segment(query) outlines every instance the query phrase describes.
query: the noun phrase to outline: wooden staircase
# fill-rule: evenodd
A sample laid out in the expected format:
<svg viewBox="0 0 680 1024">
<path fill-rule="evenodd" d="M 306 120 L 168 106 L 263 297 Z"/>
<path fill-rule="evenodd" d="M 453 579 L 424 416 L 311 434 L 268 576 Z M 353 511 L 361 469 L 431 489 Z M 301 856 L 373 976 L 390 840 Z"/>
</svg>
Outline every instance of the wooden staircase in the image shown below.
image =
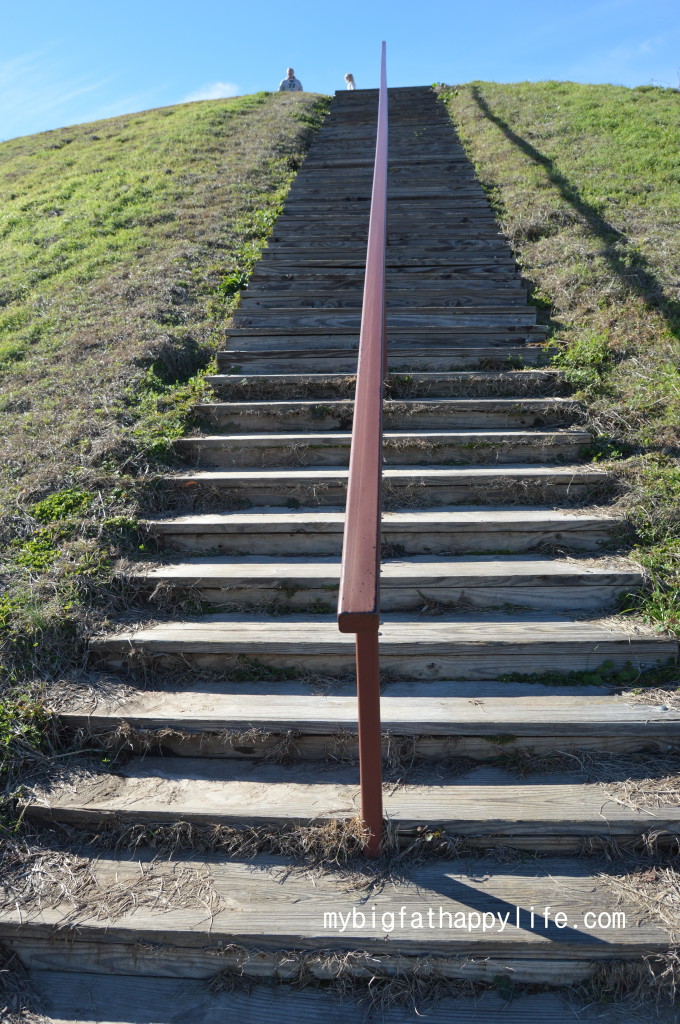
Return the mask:
<svg viewBox="0 0 680 1024">
<path fill-rule="evenodd" d="M 673 941 L 669 930 L 634 904 L 618 902 L 600 862 L 582 851 L 632 849 L 650 831 L 671 840 L 680 833 L 680 806 L 660 799 L 636 802 L 619 794 L 628 773 L 622 756 L 677 746 L 680 714 L 554 675 L 649 668 L 676 658 L 675 642 L 614 620 L 618 597 L 643 583 L 636 565 L 606 553 L 622 523 L 604 508 L 607 474 L 586 459 L 591 436 L 575 424 L 577 411 L 550 357 L 512 256 L 443 107 L 429 88 L 390 89 L 389 243 L 387 261 L 389 375 L 386 404 L 382 659 L 385 756 L 393 766 L 385 792 L 385 809 L 398 845 L 425 850 L 445 830 L 457 839 L 445 857 L 414 865 L 406 856 L 388 884 L 365 895 L 352 889 L 344 871 L 305 871 L 284 855 L 204 853 L 187 842 L 153 864 L 154 878 L 189 870 L 209 875 L 214 906 L 129 905 L 121 914 L 74 911 L 66 899 L 38 910 L 5 908 L 0 918 L 0 938 L 35 974 L 55 1020 L 152 1022 L 239 1019 L 360 1021 L 364 1012 L 317 987 L 344 972 L 362 978 L 416 977 L 426 956 L 432 978 L 492 983 L 569 985 L 586 979 L 603 963 L 663 954 Z M 356 816 L 358 791 L 353 637 L 338 633 L 335 617 L 378 93 L 369 90 L 337 95 L 243 297 L 212 383 L 218 400 L 200 408 L 207 429 L 176 444 L 185 466 L 161 479 L 170 511 L 147 524 L 162 554 L 133 575 L 142 595 L 193 601 L 194 615 L 157 610 L 92 641 L 92 663 L 119 679 L 91 703 L 62 714 L 66 727 L 109 735 L 132 754 L 110 773 L 86 774 L 26 798 L 25 815 L 38 824 L 75 826 L 88 832 L 142 826 L 151 845 L 92 857 L 91 874 L 100 888 L 131 885 L 153 861 L 157 826 L 191 823 L 201 836 L 216 826 L 284 832 Z M 492 992 L 434 1004 L 425 1020 L 504 1022 L 574 1019 L 552 994 L 525 995 L 511 1005 Z M 410 928 L 386 932 L 381 913 L 512 913 L 506 928 Z M 271 984 L 221 995 L 206 982 L 219 973 Z M 324 927 L 324 913 L 366 913 L 376 906 L 378 924 Z M 412 1010 L 391 1007 L 382 1019 L 391 1022 L 418 1020 Z M 628 926 L 613 930 L 599 914 L 625 911 Z M 583 770 L 584 750 L 600 760 L 601 777 Z M 561 771 L 531 758 L 544 753 L 561 759 Z"/>
</svg>

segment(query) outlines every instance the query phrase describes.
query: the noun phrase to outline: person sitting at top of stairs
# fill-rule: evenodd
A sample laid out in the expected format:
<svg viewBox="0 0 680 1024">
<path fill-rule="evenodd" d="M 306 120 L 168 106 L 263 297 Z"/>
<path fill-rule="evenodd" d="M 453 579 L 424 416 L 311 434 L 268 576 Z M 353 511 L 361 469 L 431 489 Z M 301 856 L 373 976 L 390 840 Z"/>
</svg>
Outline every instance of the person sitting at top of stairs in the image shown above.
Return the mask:
<svg viewBox="0 0 680 1024">
<path fill-rule="evenodd" d="M 279 91 L 285 92 L 286 91 L 297 91 L 302 92 L 303 88 L 302 84 L 295 76 L 294 68 L 287 68 L 286 77 L 280 82 Z"/>
<path fill-rule="evenodd" d="M 355 90 L 356 86 L 353 74 L 347 73 L 344 77 L 347 84 L 347 90 Z"/>
</svg>

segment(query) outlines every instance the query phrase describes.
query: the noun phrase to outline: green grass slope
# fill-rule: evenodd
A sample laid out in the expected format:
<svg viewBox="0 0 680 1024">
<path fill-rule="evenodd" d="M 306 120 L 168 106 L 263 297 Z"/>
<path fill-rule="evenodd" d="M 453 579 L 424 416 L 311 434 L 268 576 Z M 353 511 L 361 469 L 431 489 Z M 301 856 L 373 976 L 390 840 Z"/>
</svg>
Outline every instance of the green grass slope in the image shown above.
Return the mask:
<svg viewBox="0 0 680 1024">
<path fill-rule="evenodd" d="M 135 525 L 138 512 L 153 508 L 154 496 L 144 481 L 147 468 L 170 458 L 170 441 L 186 430 L 192 402 L 202 393 L 204 375 L 223 336 L 223 324 L 262 247 L 296 171 L 327 108 L 327 100 L 315 95 L 258 94 L 242 98 L 185 104 L 0 143 L 0 543 L 0 683 L 6 700 L 0 707 L 0 767 L 9 768 L 13 748 L 37 737 L 32 723 L 43 715 L 37 686 L 83 664 L 85 637 L 121 604 L 113 567 L 117 559 L 144 549 Z"/>
<path fill-rule="evenodd" d="M 650 573 L 650 587 L 639 605 L 648 619 L 680 634 L 680 276 L 680 142 L 676 128 L 680 118 L 680 93 L 655 87 L 628 88 L 549 81 L 538 83 L 501 84 L 480 82 L 440 90 L 505 230 L 512 241 L 537 305 L 561 350 L 557 360 L 579 392 L 590 424 L 598 434 L 598 458 L 608 461 L 618 481 L 619 499 L 637 531 L 628 541 Z"/>
</svg>

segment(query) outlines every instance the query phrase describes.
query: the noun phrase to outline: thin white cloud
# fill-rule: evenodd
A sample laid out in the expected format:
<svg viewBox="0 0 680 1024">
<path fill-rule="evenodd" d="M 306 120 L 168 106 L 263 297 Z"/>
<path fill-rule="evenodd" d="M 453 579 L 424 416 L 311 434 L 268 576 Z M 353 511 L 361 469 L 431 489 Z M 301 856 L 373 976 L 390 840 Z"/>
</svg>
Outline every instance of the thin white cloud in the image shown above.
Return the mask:
<svg viewBox="0 0 680 1024">
<path fill-rule="evenodd" d="M 65 76 L 60 65 L 48 56 L 50 47 L 41 51 L 25 54 L 0 64 L 0 137 L 10 137 L 15 134 L 44 130 L 69 121 L 73 122 L 79 119 L 76 113 L 85 97 L 90 98 L 99 94 L 111 82 L 110 78 L 95 78 L 82 75 L 78 77 Z"/>
<path fill-rule="evenodd" d="M 240 89 L 236 84 L 228 82 L 218 82 L 207 84 L 184 97 L 180 102 L 189 102 L 234 97 L 240 95 Z"/>
<path fill-rule="evenodd" d="M 661 36 L 650 38 L 634 44 L 618 46 L 607 54 L 607 58 L 618 60 L 633 60 L 640 56 L 652 53 L 664 45 L 666 41 L 665 37 Z"/>
</svg>

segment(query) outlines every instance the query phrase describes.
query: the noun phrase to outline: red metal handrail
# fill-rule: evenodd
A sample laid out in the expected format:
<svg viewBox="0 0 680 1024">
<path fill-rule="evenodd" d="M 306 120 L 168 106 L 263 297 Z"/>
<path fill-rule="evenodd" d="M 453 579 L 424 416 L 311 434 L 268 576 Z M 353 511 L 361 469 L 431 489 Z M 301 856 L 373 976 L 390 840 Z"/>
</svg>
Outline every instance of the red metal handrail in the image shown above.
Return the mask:
<svg viewBox="0 0 680 1024">
<path fill-rule="evenodd" d="M 365 852 L 374 857 L 380 853 L 383 826 L 379 659 L 380 572 L 383 380 L 386 363 L 385 302 L 385 252 L 387 236 L 387 114 L 386 47 L 383 41 L 382 46 L 377 132 L 358 362 L 338 610 L 339 631 L 356 634 L 356 651 L 361 802 L 361 817 L 369 832 Z"/>
</svg>

